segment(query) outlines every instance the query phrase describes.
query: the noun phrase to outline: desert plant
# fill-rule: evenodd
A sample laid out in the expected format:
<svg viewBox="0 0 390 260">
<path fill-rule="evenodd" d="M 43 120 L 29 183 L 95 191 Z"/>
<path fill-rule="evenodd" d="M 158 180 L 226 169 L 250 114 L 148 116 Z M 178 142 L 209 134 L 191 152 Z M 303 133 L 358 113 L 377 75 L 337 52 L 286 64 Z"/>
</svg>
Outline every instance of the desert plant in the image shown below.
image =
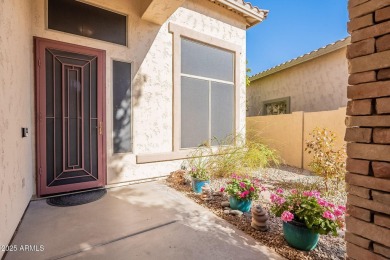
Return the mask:
<svg viewBox="0 0 390 260">
<path fill-rule="evenodd" d="M 312 140 L 307 140 L 305 149 L 309 154 L 313 154 L 313 158 L 309 165 L 311 169 L 315 174 L 324 178 L 325 180 L 326 191 L 328 191 L 328 182 L 334 179 L 338 183 L 344 179 L 346 171 L 346 156 L 345 147 L 338 149 L 335 148 L 335 144 L 337 137 L 335 133 L 324 128 L 316 128 L 309 134 Z"/>
<path fill-rule="evenodd" d="M 247 150 L 244 158 L 245 166 L 250 169 L 254 169 L 265 168 L 271 166 L 276 166 L 280 164 L 280 157 L 278 153 L 267 145 L 263 143 L 246 140 L 245 146 Z"/>
<path fill-rule="evenodd" d="M 279 157 L 276 151 L 261 143 L 247 141 L 239 134 L 230 136 L 222 140 L 215 140 L 216 146 L 212 153 L 213 156 L 209 158 L 210 162 L 210 169 L 212 177 L 229 177 L 232 173 L 236 173 L 238 175 L 250 175 L 255 171 L 261 168 L 267 167 L 273 164 L 279 164 Z"/>
<path fill-rule="evenodd" d="M 210 161 L 208 156 L 212 153 L 210 147 L 204 146 L 200 146 L 190 153 L 185 162 L 185 167 L 188 171 L 191 177 L 200 180 L 209 180 L 210 178 Z"/>
</svg>

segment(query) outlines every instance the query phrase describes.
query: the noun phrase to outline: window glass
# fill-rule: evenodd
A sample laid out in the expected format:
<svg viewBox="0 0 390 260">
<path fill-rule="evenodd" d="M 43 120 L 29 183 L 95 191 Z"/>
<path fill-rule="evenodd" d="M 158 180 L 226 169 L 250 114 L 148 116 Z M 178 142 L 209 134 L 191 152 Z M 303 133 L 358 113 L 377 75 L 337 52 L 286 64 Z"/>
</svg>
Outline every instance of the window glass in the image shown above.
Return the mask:
<svg viewBox="0 0 390 260">
<path fill-rule="evenodd" d="M 183 38 L 181 39 L 182 46 L 181 97 L 181 148 L 190 148 L 205 144 L 210 145 L 216 145 L 234 133 L 234 88 L 234 53 L 203 44 Z"/>
<path fill-rule="evenodd" d="M 229 84 L 225 84 L 216 82 L 211 82 L 211 131 L 212 145 L 218 144 L 218 141 L 224 140 L 233 133 L 234 123 L 234 86 Z M 230 137 L 229 140 L 233 140 Z"/>
<path fill-rule="evenodd" d="M 182 82 L 181 89 L 181 147 L 184 148 L 197 147 L 200 145 L 209 141 L 209 82 L 204 80 L 182 77 L 181 82 Z"/>
<path fill-rule="evenodd" d="M 119 14 L 74 0 L 48 0 L 48 28 L 69 33 L 105 41 L 114 43 L 126 46 L 127 42 L 126 40 L 127 20 L 126 16 Z"/>
<path fill-rule="evenodd" d="M 187 74 L 215 79 L 220 80 L 226 81 L 233 82 L 234 78 L 233 67 L 233 61 L 234 57 L 233 53 L 186 39 L 182 38 L 181 44 L 182 54 L 182 73 Z"/>
<path fill-rule="evenodd" d="M 118 61 L 113 61 L 113 143 L 114 153 L 122 153 L 131 152 L 132 149 L 131 130 L 131 64 L 129 63 Z"/>
<path fill-rule="evenodd" d="M 265 101 L 263 103 L 263 115 L 273 115 L 286 114 L 290 113 L 290 97 L 286 97 L 277 99 Z"/>
</svg>

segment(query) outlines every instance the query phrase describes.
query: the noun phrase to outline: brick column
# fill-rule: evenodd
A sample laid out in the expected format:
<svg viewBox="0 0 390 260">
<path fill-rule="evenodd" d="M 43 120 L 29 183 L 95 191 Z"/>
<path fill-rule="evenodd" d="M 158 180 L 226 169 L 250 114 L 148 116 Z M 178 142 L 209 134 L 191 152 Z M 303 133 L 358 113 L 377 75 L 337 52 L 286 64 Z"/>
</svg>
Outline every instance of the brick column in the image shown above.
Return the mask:
<svg viewBox="0 0 390 260">
<path fill-rule="evenodd" d="M 349 60 L 349 78 L 347 116 L 346 122 L 347 128 L 345 139 L 347 143 L 347 172 L 346 181 L 348 185 L 348 192 L 347 211 L 349 215 L 346 220 L 347 230 L 345 238 L 347 242 L 347 251 L 348 259 L 368 259 L 372 260 L 390 258 L 390 109 L 390 0 L 349 0 L 348 4 L 350 21 L 347 28 L 351 34 L 351 43 L 348 47 L 347 56 Z"/>
</svg>

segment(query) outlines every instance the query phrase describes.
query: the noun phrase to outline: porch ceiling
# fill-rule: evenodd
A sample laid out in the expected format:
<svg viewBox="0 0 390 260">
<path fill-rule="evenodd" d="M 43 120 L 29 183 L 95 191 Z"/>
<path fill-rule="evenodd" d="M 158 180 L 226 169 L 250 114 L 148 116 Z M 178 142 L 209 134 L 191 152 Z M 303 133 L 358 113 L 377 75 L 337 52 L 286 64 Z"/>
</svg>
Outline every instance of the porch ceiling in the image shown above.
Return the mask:
<svg viewBox="0 0 390 260">
<path fill-rule="evenodd" d="M 162 25 L 179 7 L 183 4 L 185 0 L 151 0 L 147 1 L 144 2 L 147 2 L 147 6 L 145 10 L 142 15 L 142 19 L 157 24 Z"/>
<path fill-rule="evenodd" d="M 142 14 L 142 19 L 158 24 L 162 25 L 184 2 L 186 0 L 150 0 L 144 2 L 144 10 L 145 10 Z M 250 3 L 242 0 L 208 0 L 218 5 L 242 16 L 245 18 L 247 27 L 248 28 L 257 24 L 261 22 L 266 18 L 268 14 L 267 10 L 260 9 L 254 6 Z"/>
</svg>

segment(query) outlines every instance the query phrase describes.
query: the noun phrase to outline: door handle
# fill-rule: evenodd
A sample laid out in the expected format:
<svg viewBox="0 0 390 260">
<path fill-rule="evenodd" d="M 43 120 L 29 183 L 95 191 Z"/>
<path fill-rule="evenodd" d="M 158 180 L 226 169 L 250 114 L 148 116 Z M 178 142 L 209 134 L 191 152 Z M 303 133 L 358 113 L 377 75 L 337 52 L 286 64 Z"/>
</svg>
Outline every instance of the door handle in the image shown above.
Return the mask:
<svg viewBox="0 0 390 260">
<path fill-rule="evenodd" d="M 99 123 L 99 135 L 102 135 L 103 133 L 103 123 L 101 120 Z"/>
</svg>

